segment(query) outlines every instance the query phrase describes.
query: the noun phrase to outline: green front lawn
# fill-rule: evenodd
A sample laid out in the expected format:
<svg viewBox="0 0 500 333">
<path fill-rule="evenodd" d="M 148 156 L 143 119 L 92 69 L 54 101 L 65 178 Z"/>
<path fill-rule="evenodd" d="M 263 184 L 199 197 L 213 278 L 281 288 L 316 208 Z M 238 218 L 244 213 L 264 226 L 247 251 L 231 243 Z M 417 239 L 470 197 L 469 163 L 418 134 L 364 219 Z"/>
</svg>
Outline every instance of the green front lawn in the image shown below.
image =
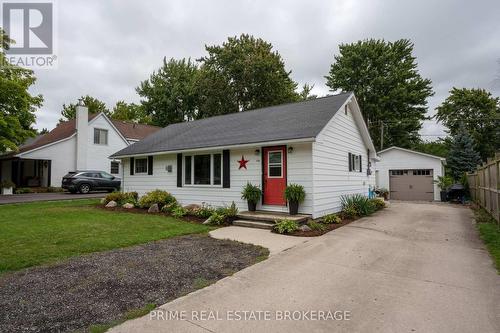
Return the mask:
<svg viewBox="0 0 500 333">
<path fill-rule="evenodd" d="M 156 215 L 147 215 L 107 211 L 96 207 L 98 199 L 84 200 L 28 203 L 22 204 L 0 205 L 0 274 L 28 267 L 51 262 L 78 255 L 117 248 L 182 235 L 207 232 L 211 227 L 178 220 L 174 218 Z"/>
</svg>

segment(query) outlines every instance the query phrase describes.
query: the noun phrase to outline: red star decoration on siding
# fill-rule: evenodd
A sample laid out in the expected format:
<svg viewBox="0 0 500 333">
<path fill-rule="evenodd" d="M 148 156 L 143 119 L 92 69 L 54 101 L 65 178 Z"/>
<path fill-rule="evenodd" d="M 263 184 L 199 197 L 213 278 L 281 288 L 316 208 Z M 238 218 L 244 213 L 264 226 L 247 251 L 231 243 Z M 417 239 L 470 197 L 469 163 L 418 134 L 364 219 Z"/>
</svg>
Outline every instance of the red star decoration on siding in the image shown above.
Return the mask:
<svg viewBox="0 0 500 333">
<path fill-rule="evenodd" d="M 244 156 L 242 154 L 242 156 L 241 160 L 238 161 L 239 165 L 239 169 L 243 168 L 247 170 L 247 166 L 246 165 L 249 161 L 250 160 L 245 160 Z"/>
</svg>

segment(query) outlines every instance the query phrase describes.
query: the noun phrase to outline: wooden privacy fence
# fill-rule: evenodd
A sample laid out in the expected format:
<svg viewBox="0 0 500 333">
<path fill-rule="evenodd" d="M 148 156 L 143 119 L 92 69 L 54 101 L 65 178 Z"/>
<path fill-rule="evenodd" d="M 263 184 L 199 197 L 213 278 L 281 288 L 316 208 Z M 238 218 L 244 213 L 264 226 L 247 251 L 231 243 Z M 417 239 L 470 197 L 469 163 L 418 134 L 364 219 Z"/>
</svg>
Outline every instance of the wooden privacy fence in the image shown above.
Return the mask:
<svg viewBox="0 0 500 333">
<path fill-rule="evenodd" d="M 475 172 L 467 174 L 468 181 L 472 200 L 489 212 L 496 220 L 500 225 L 500 214 L 499 210 L 500 204 L 499 200 L 500 178 L 500 153 L 496 153 L 495 157 L 487 160 L 487 162 L 477 168 Z"/>
</svg>

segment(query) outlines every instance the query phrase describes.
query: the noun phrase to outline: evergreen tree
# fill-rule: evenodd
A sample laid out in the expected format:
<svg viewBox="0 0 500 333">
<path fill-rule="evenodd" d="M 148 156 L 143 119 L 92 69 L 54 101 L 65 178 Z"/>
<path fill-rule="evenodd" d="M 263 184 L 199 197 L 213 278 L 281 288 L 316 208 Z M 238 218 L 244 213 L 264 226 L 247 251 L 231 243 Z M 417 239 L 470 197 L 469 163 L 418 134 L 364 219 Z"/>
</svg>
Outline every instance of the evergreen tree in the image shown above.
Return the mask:
<svg viewBox="0 0 500 333">
<path fill-rule="evenodd" d="M 481 163 L 481 159 L 479 153 L 476 151 L 474 141 L 463 125 L 461 125 L 456 133 L 452 138 L 452 140 L 447 161 L 451 176 L 455 181 L 459 181 L 465 173 L 473 171 L 477 165 Z"/>
</svg>

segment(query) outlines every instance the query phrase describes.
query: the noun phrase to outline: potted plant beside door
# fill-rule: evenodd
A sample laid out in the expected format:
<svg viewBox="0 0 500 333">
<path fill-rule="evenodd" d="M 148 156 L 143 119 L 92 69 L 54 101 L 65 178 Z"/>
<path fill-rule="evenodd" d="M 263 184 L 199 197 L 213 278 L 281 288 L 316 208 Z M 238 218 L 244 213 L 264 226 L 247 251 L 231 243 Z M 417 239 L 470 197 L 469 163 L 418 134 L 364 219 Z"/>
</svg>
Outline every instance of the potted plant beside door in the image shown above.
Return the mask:
<svg viewBox="0 0 500 333">
<path fill-rule="evenodd" d="M 247 183 L 242 192 L 242 199 L 247 200 L 248 204 L 248 210 L 251 211 L 256 211 L 256 206 L 259 201 L 260 201 L 262 194 L 262 193 L 261 189 L 257 186 L 250 183 Z"/>
<path fill-rule="evenodd" d="M 284 195 L 289 204 L 289 211 L 290 215 L 296 215 L 298 212 L 299 203 L 303 202 L 306 196 L 305 191 L 303 186 L 298 184 L 291 184 L 286 187 Z"/>
<path fill-rule="evenodd" d="M 13 189 L 15 186 L 15 185 L 12 181 L 8 180 L 7 180 L 0 182 L 0 187 L 2 196 L 3 195 L 12 195 L 13 193 Z"/>
</svg>

